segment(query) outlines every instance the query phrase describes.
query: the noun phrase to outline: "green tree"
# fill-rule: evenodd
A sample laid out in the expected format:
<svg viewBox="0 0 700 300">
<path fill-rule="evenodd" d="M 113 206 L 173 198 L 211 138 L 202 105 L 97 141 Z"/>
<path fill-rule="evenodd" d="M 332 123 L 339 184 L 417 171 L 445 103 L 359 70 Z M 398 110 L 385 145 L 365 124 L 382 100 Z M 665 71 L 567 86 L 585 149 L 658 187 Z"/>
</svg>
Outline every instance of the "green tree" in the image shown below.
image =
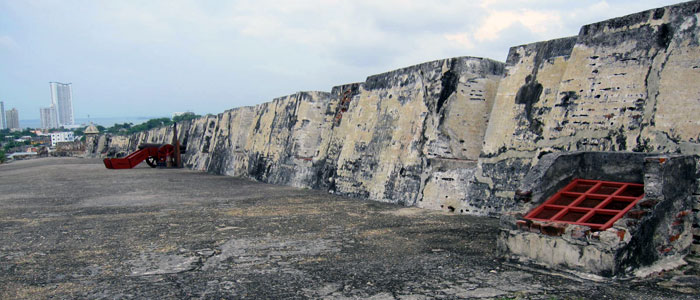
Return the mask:
<svg viewBox="0 0 700 300">
<path fill-rule="evenodd" d="M 174 117 L 172 121 L 175 122 L 180 123 L 178 122 L 194 119 L 201 117 L 201 116 L 196 114 L 192 112 L 186 112 L 182 114 Z"/>
<path fill-rule="evenodd" d="M 4 150 L 0 149 L 0 163 L 4 163 L 6 160 L 6 155 Z"/>
<path fill-rule="evenodd" d="M 117 123 L 115 124 L 111 127 L 106 130 L 108 133 L 117 134 L 124 134 L 129 132 L 133 125 L 133 123 L 126 123 L 126 122 L 122 124 Z"/>
<path fill-rule="evenodd" d="M 10 150 L 15 148 L 24 146 L 29 145 L 32 143 L 29 141 L 25 141 L 19 142 L 12 140 L 4 143 L 2 148 L 4 151 L 5 152 L 10 152 Z"/>
<path fill-rule="evenodd" d="M 149 130 L 160 127 L 169 126 L 173 124 L 173 122 L 179 122 L 193 119 L 201 117 L 200 115 L 197 115 L 191 112 L 188 112 L 181 115 L 174 117 L 172 121 L 170 118 L 161 118 L 151 119 L 143 123 L 135 125 L 132 123 L 115 124 L 111 127 L 105 129 L 104 127 L 98 125 L 97 127 L 100 132 L 104 132 L 121 135 L 127 134 L 131 134 Z"/>
<path fill-rule="evenodd" d="M 169 118 L 159 118 L 155 119 L 151 119 L 144 123 L 136 125 L 130 128 L 127 133 L 129 133 L 129 134 L 148 130 L 164 126 L 168 126 L 172 124 L 172 120 Z"/>
<path fill-rule="evenodd" d="M 79 127 L 81 128 L 77 128 L 73 130 L 74 136 L 83 136 L 84 134 L 84 129 L 85 131 L 86 127 Z"/>
<path fill-rule="evenodd" d="M 38 135 L 32 132 L 28 128 L 20 131 L 10 131 L 10 129 L 4 129 L 0 130 L 0 137 L 1 137 L 6 141 L 17 139 L 23 136 L 30 136 L 34 137 Z"/>
</svg>

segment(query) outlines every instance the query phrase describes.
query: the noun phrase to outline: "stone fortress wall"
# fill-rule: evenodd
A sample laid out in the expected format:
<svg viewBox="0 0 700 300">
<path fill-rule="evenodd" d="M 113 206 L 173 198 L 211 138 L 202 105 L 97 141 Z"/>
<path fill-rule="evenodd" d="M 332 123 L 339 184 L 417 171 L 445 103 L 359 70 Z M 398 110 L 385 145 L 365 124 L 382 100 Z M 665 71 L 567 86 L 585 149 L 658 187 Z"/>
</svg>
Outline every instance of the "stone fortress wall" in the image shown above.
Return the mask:
<svg viewBox="0 0 700 300">
<path fill-rule="evenodd" d="M 179 140 L 188 147 L 183 159 L 186 167 L 218 174 L 247 177 L 264 182 L 325 190 L 338 194 L 464 214 L 495 215 L 517 208 L 517 188 L 522 179 L 544 154 L 577 151 L 616 151 L 658 153 L 700 154 L 700 1 L 692 1 L 583 26 L 577 36 L 513 47 L 505 63 L 475 57 L 460 57 L 429 62 L 369 77 L 363 82 L 332 87 L 331 92 L 301 92 L 254 106 L 237 108 L 179 124 Z M 100 136 L 87 141 L 90 156 L 125 155 L 142 143 L 170 143 L 173 129 L 169 126 L 129 136 Z"/>
</svg>

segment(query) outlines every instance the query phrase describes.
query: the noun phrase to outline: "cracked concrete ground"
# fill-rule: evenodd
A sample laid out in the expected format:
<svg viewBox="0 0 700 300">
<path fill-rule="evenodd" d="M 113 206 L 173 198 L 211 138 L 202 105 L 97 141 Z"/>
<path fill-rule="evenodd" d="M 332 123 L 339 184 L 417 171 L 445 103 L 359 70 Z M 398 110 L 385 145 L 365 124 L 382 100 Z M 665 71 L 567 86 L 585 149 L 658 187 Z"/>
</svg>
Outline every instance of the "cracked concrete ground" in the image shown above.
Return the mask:
<svg viewBox="0 0 700 300">
<path fill-rule="evenodd" d="M 130 170 L 106 170 L 99 160 L 47 158 L 0 165 L 0 299 L 80 298 L 97 299 L 134 299 L 191 298 L 200 299 L 279 298 L 372 299 L 489 298 L 576 299 L 696 299 L 697 294 L 684 294 L 664 287 L 659 279 L 622 282 L 593 282 L 550 274 L 545 271 L 506 263 L 497 258 L 495 243 L 498 223 L 496 219 L 465 216 L 340 197 L 317 191 L 265 184 L 237 178 L 213 175 L 186 170 L 138 168 Z"/>
</svg>

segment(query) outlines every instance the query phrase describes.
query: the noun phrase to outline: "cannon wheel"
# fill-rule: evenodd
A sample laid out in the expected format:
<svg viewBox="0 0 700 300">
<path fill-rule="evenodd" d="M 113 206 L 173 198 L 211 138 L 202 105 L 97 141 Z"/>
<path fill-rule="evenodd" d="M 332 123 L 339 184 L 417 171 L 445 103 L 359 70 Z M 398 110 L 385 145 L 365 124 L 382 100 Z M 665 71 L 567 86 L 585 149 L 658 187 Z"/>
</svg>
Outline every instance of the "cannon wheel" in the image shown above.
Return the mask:
<svg viewBox="0 0 700 300">
<path fill-rule="evenodd" d="M 157 164 L 156 158 L 154 157 L 149 157 L 146 159 L 146 163 L 152 168 L 156 168 Z"/>
</svg>

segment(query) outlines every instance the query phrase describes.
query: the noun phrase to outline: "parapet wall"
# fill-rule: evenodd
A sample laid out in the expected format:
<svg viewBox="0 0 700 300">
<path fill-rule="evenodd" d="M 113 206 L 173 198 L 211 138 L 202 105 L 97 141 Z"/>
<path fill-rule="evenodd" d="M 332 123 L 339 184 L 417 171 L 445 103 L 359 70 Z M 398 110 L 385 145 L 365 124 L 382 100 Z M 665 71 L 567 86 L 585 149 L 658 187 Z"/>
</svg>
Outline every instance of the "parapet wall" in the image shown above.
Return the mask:
<svg viewBox="0 0 700 300">
<path fill-rule="evenodd" d="M 522 179 L 544 154 L 577 151 L 610 151 L 700 154 L 700 97 L 700 48 L 698 44 L 700 1 L 692 1 L 583 26 L 578 36 L 512 47 L 505 64 L 487 59 L 463 57 L 434 61 L 369 77 L 365 82 L 334 87 L 330 92 L 301 92 L 252 107 L 242 107 L 180 124 L 179 139 L 188 146 L 184 159 L 186 167 L 225 175 L 242 176 L 265 182 L 320 189 L 344 195 L 467 214 L 494 215 L 520 208 L 521 203 L 515 200 Z M 144 142 L 170 142 L 173 128 L 160 128 L 130 136 L 101 136 L 88 142 L 88 152 L 94 156 L 125 154 Z"/>
<path fill-rule="evenodd" d="M 242 176 L 270 183 L 322 189 L 342 195 L 430 208 L 455 210 L 467 201 L 467 188 L 475 169 L 499 81 L 503 74 L 503 63 L 481 58 L 461 57 L 430 62 L 369 77 L 365 82 L 334 87 L 331 92 L 301 92 L 252 107 L 236 108 L 215 116 L 211 115 L 179 124 L 179 139 L 188 148 L 183 160 L 187 167 L 225 175 Z M 90 155 L 126 155 L 142 143 L 171 143 L 173 128 L 160 128 L 130 136 L 101 136 L 88 142 Z"/>
</svg>

